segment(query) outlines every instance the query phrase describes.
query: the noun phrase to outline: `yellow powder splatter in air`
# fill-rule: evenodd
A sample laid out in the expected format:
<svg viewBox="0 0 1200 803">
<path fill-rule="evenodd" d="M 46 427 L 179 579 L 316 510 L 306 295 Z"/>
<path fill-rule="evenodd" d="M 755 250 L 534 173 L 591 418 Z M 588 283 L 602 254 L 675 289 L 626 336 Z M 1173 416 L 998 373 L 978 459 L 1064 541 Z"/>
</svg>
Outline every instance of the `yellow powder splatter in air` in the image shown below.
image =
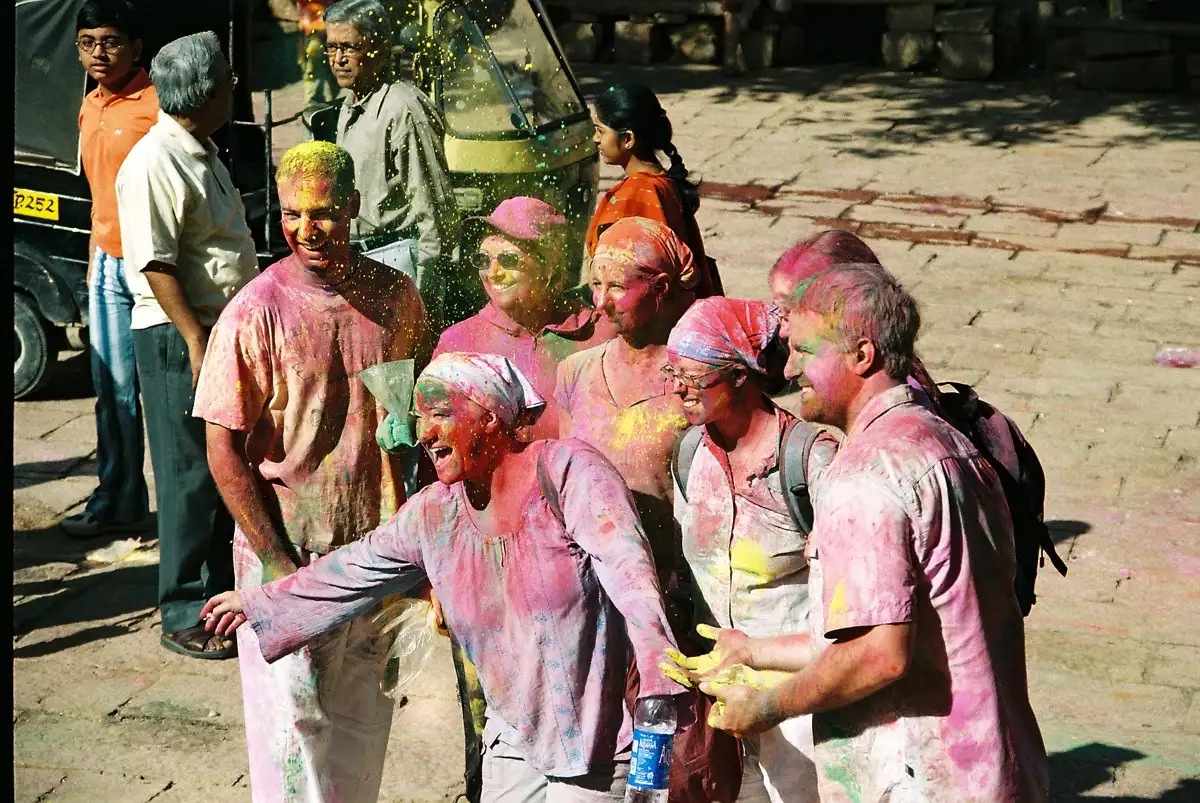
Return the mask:
<svg viewBox="0 0 1200 803">
<path fill-rule="evenodd" d="M 733 571 L 750 575 L 757 583 L 764 583 L 772 580 L 772 574 L 768 567 L 768 558 L 766 553 L 760 545 L 750 539 L 736 539 L 730 550 L 730 566 Z"/>
<path fill-rule="evenodd" d="M 662 434 L 666 432 L 683 428 L 686 424 L 686 419 L 681 413 L 661 412 L 653 412 L 646 407 L 640 405 L 621 410 L 615 421 L 611 444 L 614 449 L 621 450 L 653 434 Z"/>
</svg>

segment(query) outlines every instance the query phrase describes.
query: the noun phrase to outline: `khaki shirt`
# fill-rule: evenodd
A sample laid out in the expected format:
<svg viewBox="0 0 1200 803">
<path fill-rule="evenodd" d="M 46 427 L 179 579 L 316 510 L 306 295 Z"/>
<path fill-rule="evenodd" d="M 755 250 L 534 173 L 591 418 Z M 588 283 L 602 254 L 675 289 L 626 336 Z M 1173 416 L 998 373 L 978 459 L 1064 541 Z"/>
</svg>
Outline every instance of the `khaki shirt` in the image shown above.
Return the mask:
<svg viewBox="0 0 1200 803">
<path fill-rule="evenodd" d="M 211 139 L 201 143 L 168 114 L 160 112 L 157 123 L 130 151 L 117 175 L 116 189 L 122 241 L 126 265 L 126 277 L 135 299 L 131 324 L 134 331 L 171 322 L 153 294 L 143 271 L 153 260 L 173 265 L 186 299 L 201 326 L 211 327 L 234 294 L 258 274 L 257 260 L 242 201 Z"/>
<path fill-rule="evenodd" d="M 417 287 L 426 292 L 426 271 L 453 246 L 453 231 L 456 219 L 455 204 L 444 152 L 444 126 L 430 99 L 417 88 L 403 81 L 388 83 L 356 101 L 346 98 L 339 113 L 336 142 L 349 152 L 354 161 L 356 186 L 361 196 L 361 211 L 352 224 L 352 236 L 357 239 L 388 233 L 418 241 Z"/>
</svg>

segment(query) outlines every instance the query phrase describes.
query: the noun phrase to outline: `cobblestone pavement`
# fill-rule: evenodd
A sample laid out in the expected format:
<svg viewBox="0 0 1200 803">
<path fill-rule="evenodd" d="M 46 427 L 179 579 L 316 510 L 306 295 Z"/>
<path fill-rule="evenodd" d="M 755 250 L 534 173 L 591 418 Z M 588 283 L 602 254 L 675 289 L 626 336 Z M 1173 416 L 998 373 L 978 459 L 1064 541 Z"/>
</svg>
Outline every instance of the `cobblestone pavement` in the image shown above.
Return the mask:
<svg viewBox="0 0 1200 803">
<path fill-rule="evenodd" d="M 688 166 L 705 181 L 700 221 L 731 295 L 765 297 L 765 271 L 788 245 L 818 229 L 836 226 L 859 232 L 917 295 L 925 322 L 919 350 L 937 378 L 968 381 L 1020 423 L 1044 461 L 1049 479 L 1047 514 L 1071 573 L 1065 580 L 1045 569 L 1027 631 L 1032 697 L 1050 750 L 1055 801 L 1109 797 L 1127 801 L 1200 800 L 1200 371 L 1160 367 L 1151 360 L 1162 346 L 1200 346 L 1200 114 L 1183 99 L 1062 94 L 1053 101 L 1018 84 L 965 84 L 839 68 L 779 71 L 771 77 L 726 84 L 713 69 L 656 68 L 623 72 L 660 90 Z M 154 541 L 77 544 L 54 529 L 58 516 L 77 510 L 94 484 L 94 434 L 85 364 L 75 356 L 51 397 L 14 405 L 14 770 L 17 801 L 239 801 L 249 799 L 236 664 L 189 661 L 158 648 Z M 461 736 L 449 660 L 443 651 L 397 710 L 383 800 L 449 800 L 459 789 Z M 587 92 L 616 74 L 595 68 L 580 73 Z M 293 86 L 277 95 L 277 109 L 296 101 Z M 295 128 L 276 137 L 279 149 L 296 140 Z"/>
</svg>

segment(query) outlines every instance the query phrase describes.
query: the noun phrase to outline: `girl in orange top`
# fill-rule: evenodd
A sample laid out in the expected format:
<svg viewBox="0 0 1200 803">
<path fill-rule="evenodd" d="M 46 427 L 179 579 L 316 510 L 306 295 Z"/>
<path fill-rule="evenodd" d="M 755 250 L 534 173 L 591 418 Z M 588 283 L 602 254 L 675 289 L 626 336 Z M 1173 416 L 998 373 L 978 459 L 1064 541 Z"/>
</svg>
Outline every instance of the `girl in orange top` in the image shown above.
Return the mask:
<svg viewBox="0 0 1200 803">
<path fill-rule="evenodd" d="M 593 138 L 604 163 L 621 166 L 626 176 L 602 195 L 586 236 L 585 246 L 589 261 L 595 250 L 600 234 L 610 225 L 625 217 L 644 217 L 662 222 L 689 246 L 695 260 L 697 276 L 695 292 L 697 298 L 723 294 L 723 288 L 714 262 L 706 256 L 695 213 L 699 205 L 699 194 L 696 186 L 687 180 L 688 172 L 678 151 L 672 142 L 672 125 L 654 93 L 645 86 L 637 84 L 613 85 L 593 100 L 592 116 L 595 127 Z M 657 158 L 660 150 L 668 157 L 671 166 L 665 170 Z"/>
</svg>

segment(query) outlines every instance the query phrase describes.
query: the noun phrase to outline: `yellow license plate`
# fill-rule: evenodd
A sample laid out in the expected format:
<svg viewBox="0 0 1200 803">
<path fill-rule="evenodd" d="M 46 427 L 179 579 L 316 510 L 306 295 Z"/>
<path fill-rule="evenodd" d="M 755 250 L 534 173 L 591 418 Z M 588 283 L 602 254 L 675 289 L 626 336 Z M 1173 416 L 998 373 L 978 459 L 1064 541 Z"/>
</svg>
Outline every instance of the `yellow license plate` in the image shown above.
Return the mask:
<svg viewBox="0 0 1200 803">
<path fill-rule="evenodd" d="M 14 205 L 13 210 L 15 214 L 55 221 L 59 220 L 59 196 L 25 189 L 14 188 Z"/>
</svg>

